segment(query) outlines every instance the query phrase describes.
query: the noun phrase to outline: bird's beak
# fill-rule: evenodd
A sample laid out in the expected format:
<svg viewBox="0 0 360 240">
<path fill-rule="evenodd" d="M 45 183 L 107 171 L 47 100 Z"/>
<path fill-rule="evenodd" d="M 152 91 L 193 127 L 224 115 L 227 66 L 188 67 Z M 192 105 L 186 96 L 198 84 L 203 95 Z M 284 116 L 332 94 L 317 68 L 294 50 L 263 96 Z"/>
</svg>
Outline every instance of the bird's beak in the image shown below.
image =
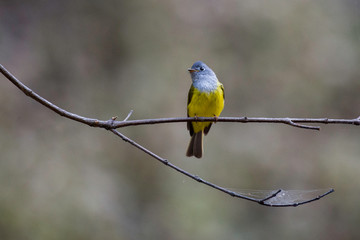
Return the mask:
<svg viewBox="0 0 360 240">
<path fill-rule="evenodd" d="M 195 69 L 189 68 L 188 70 L 190 73 L 194 72 L 198 72 L 200 71 Z"/>
</svg>

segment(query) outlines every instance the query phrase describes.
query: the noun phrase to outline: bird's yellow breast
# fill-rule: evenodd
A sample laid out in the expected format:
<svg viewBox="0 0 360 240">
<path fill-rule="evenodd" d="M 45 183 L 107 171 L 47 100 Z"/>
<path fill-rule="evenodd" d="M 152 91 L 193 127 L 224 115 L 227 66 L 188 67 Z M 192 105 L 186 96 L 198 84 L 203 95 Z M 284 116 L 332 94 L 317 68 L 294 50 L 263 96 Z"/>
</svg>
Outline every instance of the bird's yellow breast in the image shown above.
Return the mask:
<svg viewBox="0 0 360 240">
<path fill-rule="evenodd" d="M 216 90 L 209 92 L 200 92 L 198 89 L 194 88 L 192 97 L 187 107 L 189 117 L 210 117 L 219 116 L 222 111 L 224 107 L 224 97 L 221 83 L 219 84 Z M 194 128 L 194 133 L 201 131 L 211 123 L 209 122 L 193 122 L 192 124 Z"/>
</svg>

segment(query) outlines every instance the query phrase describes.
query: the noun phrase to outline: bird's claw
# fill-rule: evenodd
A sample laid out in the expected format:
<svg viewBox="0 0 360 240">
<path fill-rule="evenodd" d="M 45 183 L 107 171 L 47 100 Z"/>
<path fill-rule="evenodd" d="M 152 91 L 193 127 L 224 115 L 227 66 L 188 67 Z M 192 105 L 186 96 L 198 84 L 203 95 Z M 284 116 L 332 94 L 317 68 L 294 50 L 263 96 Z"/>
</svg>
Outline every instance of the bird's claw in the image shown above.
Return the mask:
<svg viewBox="0 0 360 240">
<path fill-rule="evenodd" d="M 218 120 L 218 116 L 214 115 L 214 122 L 215 124 Z"/>
</svg>

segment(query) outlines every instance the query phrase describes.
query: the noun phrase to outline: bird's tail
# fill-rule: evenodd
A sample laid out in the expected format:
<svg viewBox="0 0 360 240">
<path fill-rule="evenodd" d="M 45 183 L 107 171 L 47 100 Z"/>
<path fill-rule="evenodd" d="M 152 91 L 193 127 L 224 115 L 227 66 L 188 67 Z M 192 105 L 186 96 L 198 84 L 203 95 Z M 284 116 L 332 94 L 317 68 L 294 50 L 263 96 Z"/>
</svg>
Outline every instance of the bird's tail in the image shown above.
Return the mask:
<svg viewBox="0 0 360 240">
<path fill-rule="evenodd" d="M 194 156 L 198 158 L 200 158 L 202 157 L 203 149 L 203 131 L 199 131 L 201 132 L 194 133 L 192 137 L 191 138 L 186 154 L 188 157 Z"/>
</svg>

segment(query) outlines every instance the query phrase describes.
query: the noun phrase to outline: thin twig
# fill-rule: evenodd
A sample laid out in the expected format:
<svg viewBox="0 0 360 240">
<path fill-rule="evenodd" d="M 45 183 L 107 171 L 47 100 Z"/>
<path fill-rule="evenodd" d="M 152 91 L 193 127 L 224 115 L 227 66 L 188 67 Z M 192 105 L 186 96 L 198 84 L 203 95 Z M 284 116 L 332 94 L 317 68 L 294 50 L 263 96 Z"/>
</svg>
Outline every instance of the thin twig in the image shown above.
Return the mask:
<svg viewBox="0 0 360 240">
<path fill-rule="evenodd" d="M 274 207 L 294 207 L 308 203 L 318 200 L 334 191 L 334 189 L 330 189 L 324 193 L 314 198 L 307 200 L 289 204 L 272 204 L 265 202 L 275 198 L 280 192 L 284 192 L 281 189 L 277 190 L 272 194 L 262 199 L 258 199 L 246 196 L 227 189 L 207 181 L 198 176 L 192 174 L 178 167 L 167 160 L 157 155 L 141 145 L 127 137 L 121 133 L 114 129 L 108 130 L 112 132 L 126 142 L 130 143 L 130 144 L 144 152 L 169 167 L 191 178 L 196 181 L 211 187 L 227 194 L 233 197 L 239 198 L 258 203 L 265 206 Z"/>
<path fill-rule="evenodd" d="M 133 110 L 131 110 L 123 121 L 125 122 L 126 121 L 129 119 L 133 112 Z"/>
<path fill-rule="evenodd" d="M 112 132 L 123 140 L 129 143 L 167 166 L 196 181 L 204 184 L 231 196 L 248 200 L 267 206 L 278 207 L 298 206 L 307 203 L 318 200 L 334 191 L 333 188 L 323 194 L 311 199 L 294 203 L 284 204 L 271 204 L 266 202 L 277 196 L 283 190 L 278 190 L 263 199 L 258 199 L 249 197 L 229 190 L 214 184 L 205 180 L 182 169 L 171 163 L 166 159 L 162 158 L 119 132 L 115 128 L 138 125 L 177 122 L 199 121 L 234 122 L 241 122 L 245 123 L 252 122 L 275 123 L 282 123 L 297 127 L 309 129 L 320 129 L 317 127 L 304 125 L 296 123 L 336 123 L 360 125 L 360 118 L 348 120 L 346 119 L 315 119 L 293 118 L 249 118 L 245 117 L 237 118 L 222 117 L 216 118 L 204 118 L 200 117 L 194 118 L 173 118 L 151 119 L 138 120 L 128 121 L 128 120 L 132 113 L 132 110 L 123 121 L 116 121 L 117 116 L 105 121 L 101 121 L 96 119 L 88 118 L 69 112 L 59 107 L 38 95 L 16 78 L 0 64 L 0 72 L 16 86 L 28 96 L 62 116 L 88 125 L 94 127 L 99 127 L 104 128 Z"/>
<path fill-rule="evenodd" d="M 268 196 L 264 198 L 259 201 L 260 204 L 265 204 L 265 202 L 277 196 L 282 190 L 280 189 L 278 190 L 272 194 L 271 194 Z"/>
<path fill-rule="evenodd" d="M 279 194 L 286 191 L 279 189 L 269 196 L 263 199 L 258 201 L 259 204 L 264 205 L 270 207 L 295 207 L 306 204 L 311 202 L 316 201 L 324 197 L 333 192 L 334 192 L 334 189 L 330 189 L 324 193 L 308 200 L 303 201 L 299 202 L 292 203 L 286 204 L 276 204 L 266 203 L 266 201 L 268 201 L 274 198 Z"/>
</svg>

